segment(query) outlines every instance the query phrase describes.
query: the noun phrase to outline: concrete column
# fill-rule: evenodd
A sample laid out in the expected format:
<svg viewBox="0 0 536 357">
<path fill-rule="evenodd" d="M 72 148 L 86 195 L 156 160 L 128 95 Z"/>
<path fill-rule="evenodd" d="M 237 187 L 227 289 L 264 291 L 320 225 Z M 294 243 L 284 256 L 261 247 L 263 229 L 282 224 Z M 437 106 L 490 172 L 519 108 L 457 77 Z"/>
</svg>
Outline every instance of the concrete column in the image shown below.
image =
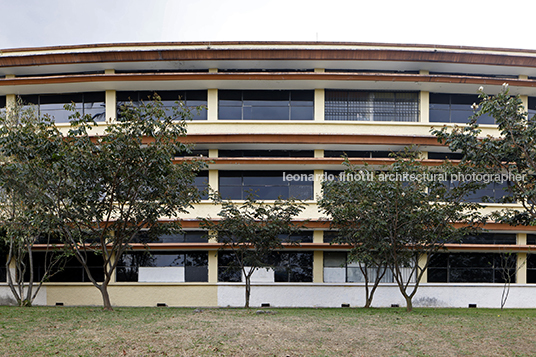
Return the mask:
<svg viewBox="0 0 536 357">
<path fill-rule="evenodd" d="M 315 230 L 313 233 L 313 243 L 323 243 L 324 241 L 324 231 L 320 230 Z"/>
<path fill-rule="evenodd" d="M 207 117 L 208 121 L 217 121 L 218 119 L 218 89 L 208 89 L 207 98 Z"/>
<path fill-rule="evenodd" d="M 324 121 L 325 115 L 325 90 L 323 89 L 315 89 L 314 94 L 314 121 Z"/>
<path fill-rule="evenodd" d="M 314 251 L 313 270 L 313 282 L 316 283 L 323 283 L 323 251 Z"/>
<path fill-rule="evenodd" d="M 218 170 L 209 170 L 208 183 L 211 189 L 215 191 L 218 191 L 219 189 L 219 181 Z"/>
<path fill-rule="evenodd" d="M 427 91 L 420 91 L 419 96 L 419 122 L 428 123 L 429 121 L 429 92 Z M 429 71 L 425 70 L 421 70 L 418 74 L 424 75 L 428 75 Z"/>
<path fill-rule="evenodd" d="M 323 177 L 324 171 L 325 170 L 314 170 L 313 195 L 313 200 L 316 200 L 321 197 L 322 191 L 322 181 L 321 177 Z"/>
<path fill-rule="evenodd" d="M 422 268 L 426 265 L 427 255 L 428 254 L 423 254 L 419 257 L 419 261 L 418 263 L 421 268 Z M 427 283 L 427 271 L 425 271 L 421 279 L 420 283 Z"/>
<path fill-rule="evenodd" d="M 527 253 L 517 253 L 516 276 L 516 283 L 521 284 L 527 284 Z M 527 245 L 527 233 L 518 233 L 516 238 L 516 245 Z"/>
<path fill-rule="evenodd" d="M 116 119 L 117 108 L 116 91 L 114 90 L 106 90 L 105 95 L 105 103 L 106 109 L 105 113 L 106 117 L 106 122 L 111 123 L 109 122 L 114 122 Z"/>
<path fill-rule="evenodd" d="M 217 158 L 218 156 L 218 149 L 209 149 L 208 157 L 211 158 Z"/>
<path fill-rule="evenodd" d="M 208 251 L 208 282 L 211 283 L 217 283 L 218 281 L 218 251 L 216 250 L 210 250 L 212 251 Z"/>
</svg>

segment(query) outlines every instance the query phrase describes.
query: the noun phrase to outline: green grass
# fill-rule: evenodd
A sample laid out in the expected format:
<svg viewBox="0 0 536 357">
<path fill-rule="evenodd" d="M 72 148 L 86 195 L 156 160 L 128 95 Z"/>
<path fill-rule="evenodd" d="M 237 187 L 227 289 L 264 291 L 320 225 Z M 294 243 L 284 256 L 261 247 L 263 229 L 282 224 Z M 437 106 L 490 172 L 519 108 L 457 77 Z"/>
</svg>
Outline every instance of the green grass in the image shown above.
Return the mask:
<svg viewBox="0 0 536 357">
<path fill-rule="evenodd" d="M 276 314 L 255 314 L 256 309 L 205 309 L 200 314 L 186 308 L 118 308 L 112 312 L 106 312 L 97 307 L 43 307 L 21 308 L 0 306 L 0 355 L 7 356 L 266 356 L 533 356 L 536 350 L 536 310 L 454 309 L 417 308 L 413 313 L 406 313 L 403 308 L 373 309 L 272 309 Z"/>
</svg>

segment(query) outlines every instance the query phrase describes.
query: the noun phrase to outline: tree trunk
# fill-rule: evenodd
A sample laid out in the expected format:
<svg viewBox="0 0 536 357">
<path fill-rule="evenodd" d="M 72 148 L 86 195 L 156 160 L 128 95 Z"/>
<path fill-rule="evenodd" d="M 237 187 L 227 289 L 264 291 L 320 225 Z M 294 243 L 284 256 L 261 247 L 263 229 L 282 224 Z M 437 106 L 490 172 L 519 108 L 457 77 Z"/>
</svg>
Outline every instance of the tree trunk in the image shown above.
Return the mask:
<svg viewBox="0 0 536 357">
<path fill-rule="evenodd" d="M 412 301 L 412 297 L 408 296 L 405 296 L 406 304 L 406 311 L 408 312 L 412 312 L 413 310 Z"/>
<path fill-rule="evenodd" d="M 107 289 L 108 287 L 106 283 L 103 283 L 99 288 L 99 289 L 101 292 L 103 300 L 103 309 L 107 311 L 113 311 L 113 309 L 111 303 L 109 294 Z"/>
<path fill-rule="evenodd" d="M 250 284 L 250 277 L 246 275 L 245 278 L 246 282 L 245 297 L 245 308 L 249 308 L 251 287 Z"/>
</svg>

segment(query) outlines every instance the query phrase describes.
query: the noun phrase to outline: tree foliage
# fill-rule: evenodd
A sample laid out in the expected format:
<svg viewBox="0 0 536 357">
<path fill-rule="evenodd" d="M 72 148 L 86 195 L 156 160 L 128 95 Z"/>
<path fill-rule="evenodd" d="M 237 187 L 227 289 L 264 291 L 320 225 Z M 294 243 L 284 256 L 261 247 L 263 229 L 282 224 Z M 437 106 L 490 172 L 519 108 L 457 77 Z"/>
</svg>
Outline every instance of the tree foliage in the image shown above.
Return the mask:
<svg viewBox="0 0 536 357">
<path fill-rule="evenodd" d="M 35 187 L 35 194 L 42 209 L 36 217 L 48 221 L 60 235 L 64 243 L 83 266 L 89 279 L 101 292 L 105 309 L 113 309 L 107 289 L 121 256 L 143 229 L 149 236 L 180 230 L 179 214 L 186 212 L 199 198 L 199 192 L 193 184 L 196 174 L 204 165 L 202 161 L 190 160 L 174 163 L 176 153 L 190 150 L 180 140 L 186 133 L 186 119 L 190 118 L 190 110 L 181 106 L 175 107 L 170 115 L 157 97 L 153 101 L 136 105 L 131 104 L 122 108 L 116 121 L 100 129 L 90 116 L 84 116 L 75 111 L 71 117 L 71 128 L 65 133 L 56 127 L 52 120 L 41 121 L 34 127 L 22 123 L 2 136 L 2 149 L 7 157 L 12 158 L 14 166 L 26 161 L 31 163 L 29 171 L 24 171 L 18 181 Z M 104 278 L 102 282 L 97 280 L 88 266 L 88 257 L 93 254 L 102 255 Z M 162 219 L 171 221 L 163 225 Z"/>
<path fill-rule="evenodd" d="M 462 198 L 473 188 L 471 183 L 463 183 L 449 188 L 437 175 L 443 174 L 447 176 L 455 170 L 461 170 L 449 164 L 433 170 L 419 161 L 419 152 L 406 151 L 396 155 L 392 165 L 375 172 L 368 167 L 356 167 L 346 161 L 345 180 L 327 181 L 323 183 L 323 196 L 319 205 L 332 221 L 332 226 L 340 232 L 336 242 L 351 244 L 350 259 L 362 262 L 364 275 L 366 279 L 366 305 L 370 305 L 374 291 L 380 281 L 383 267 L 389 267 L 398 286 L 407 303 L 407 310 L 412 311 L 412 300 L 428 265 L 430 255 L 442 249 L 445 243 L 455 241 L 475 228 L 480 221 L 477 204 L 465 202 Z M 379 269 L 369 293 L 369 283 L 366 268 Z"/>
<path fill-rule="evenodd" d="M 49 237 L 56 233 L 54 225 L 47 215 L 46 198 L 42 197 L 35 182 L 45 182 L 51 179 L 51 173 L 43 162 L 53 162 L 57 151 L 58 137 L 50 136 L 47 128 L 50 124 L 50 118 L 38 118 L 36 110 L 31 107 L 23 107 L 19 101 L 1 113 L 0 118 L 0 185 L 2 198 L 0 208 L 0 220 L 2 227 L 4 243 L 7 249 L 6 278 L 14 298 L 19 306 L 31 306 L 43 283 L 62 267 L 64 252 L 48 244 L 45 250 L 45 266 L 41 268 L 41 276 L 38 282 L 34 274 L 33 248 L 40 238 Z M 43 156 L 36 158 L 36 152 Z M 33 180 L 27 179 L 33 176 Z"/>
<path fill-rule="evenodd" d="M 462 163 L 467 163 L 489 175 L 505 175 L 509 180 L 508 190 L 511 196 L 508 201 L 519 202 L 523 205 L 523 210 L 508 209 L 495 213 L 494 218 L 498 221 L 515 225 L 536 225 L 536 120 L 534 116 L 530 117 L 523 106 L 523 102 L 519 96 L 510 96 L 507 83 L 504 83 L 501 92 L 494 96 L 486 94 L 483 88 L 479 88 L 479 97 L 481 101 L 478 106 L 475 102 L 474 107 L 480 109 L 469 120 L 466 126 L 457 126 L 453 128 L 443 127 L 432 131 L 441 143 L 448 145 L 451 150 L 463 154 Z M 484 115 L 488 115 L 494 118 L 500 134 L 491 136 L 483 136 L 481 127 L 477 123 L 478 118 Z"/>
<path fill-rule="evenodd" d="M 292 199 L 286 200 L 279 199 L 273 203 L 265 203 L 256 199 L 254 195 L 250 194 L 244 203 L 235 203 L 231 201 L 221 201 L 217 199 L 215 203 L 223 205 L 218 215 L 220 220 L 212 220 L 208 218 L 202 218 L 202 226 L 217 237 L 219 243 L 223 243 L 222 249 L 231 252 L 234 257 L 239 268 L 245 279 L 245 308 L 249 307 L 251 288 L 251 277 L 255 271 L 261 268 L 270 268 L 274 251 L 284 249 L 282 236 L 289 236 L 298 232 L 301 226 L 292 221 L 300 214 L 304 207 L 300 202 Z"/>
</svg>

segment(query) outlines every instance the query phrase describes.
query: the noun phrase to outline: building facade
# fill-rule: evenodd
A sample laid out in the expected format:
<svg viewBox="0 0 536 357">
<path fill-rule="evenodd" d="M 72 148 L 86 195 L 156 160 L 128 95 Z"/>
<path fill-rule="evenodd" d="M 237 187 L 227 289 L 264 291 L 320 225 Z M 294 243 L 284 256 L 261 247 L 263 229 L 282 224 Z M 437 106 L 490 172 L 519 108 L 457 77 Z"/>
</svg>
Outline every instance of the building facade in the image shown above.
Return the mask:
<svg viewBox="0 0 536 357">
<path fill-rule="evenodd" d="M 197 177 L 199 186 L 209 185 L 225 198 L 241 201 L 251 189 L 264 201 L 293 197 L 305 200 L 307 207 L 298 219 L 308 220 L 307 227 L 298 238 L 300 245 L 290 245 L 276 255 L 274 271 L 259 270 L 254 276 L 250 305 L 332 307 L 364 305 L 364 287 L 358 267 L 347 260 L 344 248 L 330 243 L 333 235 L 315 203 L 322 192 L 320 180 L 295 180 L 286 178 L 332 174 L 343 169 L 341 154 L 346 153 L 354 163 L 389 164 L 389 153 L 411 145 L 419 145 L 424 161 L 433 164 L 445 158 L 457 159 L 430 134 L 430 127 L 465 123 L 472 113 L 471 104 L 478 102 L 476 90 L 483 85 L 487 93 L 497 93 L 506 81 L 512 94 L 520 94 L 529 113 L 536 114 L 536 51 L 437 46 L 340 43 L 177 43 L 125 44 L 2 50 L 0 57 L 0 108 L 15 102 L 17 96 L 37 106 L 41 114 L 50 113 L 60 127 L 68 127 L 68 115 L 62 105 L 75 102 L 77 108 L 104 125 L 115 120 L 118 106 L 127 101 L 143 100 L 156 91 L 167 106 L 180 98 L 189 106 L 206 106 L 188 125 L 187 141 L 195 144 L 195 153 L 212 159 L 208 169 Z M 112 303 L 119 306 L 242 306 L 245 298 L 241 275 L 229 271 L 230 257 L 200 229 L 198 217 L 217 217 L 219 208 L 205 199 L 183 218 L 184 235 L 164 236 L 149 244 L 150 256 L 141 245 L 122 257 L 110 290 Z M 485 233 L 448 246 L 448 252 L 435 255 L 414 301 L 414 306 L 499 307 L 504 284 L 503 263 L 509 262 L 515 276 L 506 307 L 536 307 L 532 294 L 536 293 L 536 256 L 529 253 L 536 248 L 536 229 L 489 223 Z M 74 259 L 49 282 L 45 283 L 36 304 L 100 305 L 101 294 L 88 282 L 83 270 Z M 404 300 L 388 274 L 377 291 L 373 306 L 404 305 Z M 487 195 L 492 202 L 483 204 L 487 213 L 505 206 L 496 202 L 505 194 L 501 185 L 494 184 L 470 198 L 476 201 Z M 499 134 L 492 118 L 482 117 L 483 136 Z M 4 270 L 0 279 L 0 298 L 7 302 L 9 295 Z M 98 277 L 99 262 L 96 257 L 93 268 Z M 36 262 L 44 259 L 36 252 Z"/>
</svg>

